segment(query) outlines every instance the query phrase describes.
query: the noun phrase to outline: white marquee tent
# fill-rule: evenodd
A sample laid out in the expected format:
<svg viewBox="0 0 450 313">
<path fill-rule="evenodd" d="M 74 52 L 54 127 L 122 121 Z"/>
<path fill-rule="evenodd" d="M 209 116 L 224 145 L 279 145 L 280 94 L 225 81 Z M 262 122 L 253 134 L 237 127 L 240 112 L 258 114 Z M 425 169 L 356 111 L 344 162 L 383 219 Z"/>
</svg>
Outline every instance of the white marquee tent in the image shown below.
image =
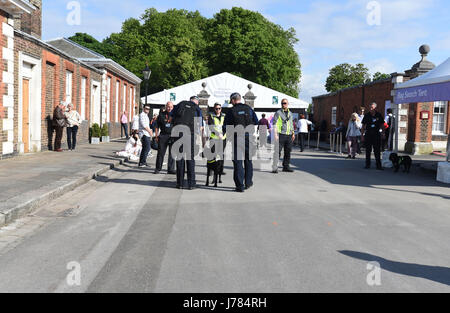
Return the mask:
<svg viewBox="0 0 450 313">
<path fill-rule="evenodd" d="M 402 103 L 423 102 L 446 101 L 450 101 L 450 58 L 434 69 L 419 77 L 398 85 L 396 87 L 395 101 L 397 104 Z M 438 181 L 446 183 L 450 183 L 450 137 L 449 135 L 447 147 L 447 162 L 440 162 L 438 166 Z"/>
<path fill-rule="evenodd" d="M 203 90 L 202 83 L 207 83 L 206 90 L 210 96 L 208 105 L 212 106 L 217 102 L 227 107 L 231 93 L 238 92 L 243 96 L 248 92 L 248 85 L 253 84 L 252 91 L 256 95 L 255 105 L 255 109 L 261 109 L 268 110 L 280 108 L 282 99 L 285 98 L 289 100 L 291 109 L 307 109 L 309 105 L 307 102 L 301 100 L 263 86 L 225 72 L 223 73 L 177 87 L 147 96 L 147 103 L 152 104 L 163 105 L 169 101 L 176 103 L 187 100 L 192 96 L 199 94 Z M 145 103 L 145 97 L 142 97 L 142 103 Z"/>
</svg>

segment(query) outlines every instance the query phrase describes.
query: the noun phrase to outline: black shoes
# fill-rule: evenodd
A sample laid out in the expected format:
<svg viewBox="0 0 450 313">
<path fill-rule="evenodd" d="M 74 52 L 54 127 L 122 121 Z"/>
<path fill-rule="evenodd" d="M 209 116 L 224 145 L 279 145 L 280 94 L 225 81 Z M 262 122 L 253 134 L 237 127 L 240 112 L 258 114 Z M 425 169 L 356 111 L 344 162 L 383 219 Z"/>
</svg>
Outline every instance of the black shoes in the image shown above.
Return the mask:
<svg viewBox="0 0 450 313">
<path fill-rule="evenodd" d="M 287 169 L 283 169 L 283 172 L 292 173 L 295 171 L 290 168 L 285 168 Z"/>
<path fill-rule="evenodd" d="M 272 174 L 278 174 L 279 173 L 278 170 L 274 170 L 273 169 Z"/>
<path fill-rule="evenodd" d="M 239 193 L 244 193 L 244 190 L 242 189 L 236 188 L 235 191 Z"/>
<path fill-rule="evenodd" d="M 154 174 L 160 174 L 160 170 L 156 170 L 155 169 Z"/>
<path fill-rule="evenodd" d="M 176 187 L 176 188 L 181 190 L 182 189 L 184 188 L 182 186 L 177 184 Z"/>
<path fill-rule="evenodd" d="M 171 175 L 176 175 L 176 171 L 168 171 L 168 174 Z"/>
<path fill-rule="evenodd" d="M 249 184 L 251 185 L 247 185 L 245 188 L 245 190 L 247 190 L 253 187 L 253 184 Z"/>
</svg>

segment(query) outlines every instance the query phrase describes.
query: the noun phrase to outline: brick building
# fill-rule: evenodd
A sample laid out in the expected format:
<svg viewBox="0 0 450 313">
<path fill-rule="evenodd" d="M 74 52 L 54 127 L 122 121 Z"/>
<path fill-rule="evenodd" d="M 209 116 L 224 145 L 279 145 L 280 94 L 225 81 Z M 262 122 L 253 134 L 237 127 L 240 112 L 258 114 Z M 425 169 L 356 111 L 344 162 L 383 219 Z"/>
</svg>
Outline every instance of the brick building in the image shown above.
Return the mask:
<svg viewBox="0 0 450 313">
<path fill-rule="evenodd" d="M 140 79 L 116 63 L 101 56 L 80 58 L 70 49 L 62 49 L 41 40 L 42 14 L 42 0 L 1 0 L 0 6 L 0 159 L 30 152 L 36 152 L 52 149 L 53 129 L 51 123 L 54 107 L 62 101 L 73 104 L 84 120 L 79 130 L 78 141 L 83 144 L 89 142 L 89 128 L 94 123 L 102 124 L 110 123 L 110 137 L 115 138 L 120 137 L 120 124 L 117 117 L 120 111 L 126 109 L 131 117 L 138 100 Z M 113 87 L 113 82 L 118 82 L 118 88 Z M 67 137 L 63 136 L 63 148 Z"/>
<path fill-rule="evenodd" d="M 120 118 L 123 112 L 127 112 L 128 121 L 130 121 L 137 111 L 140 97 L 140 84 L 142 80 L 131 72 L 112 60 L 107 58 L 68 39 L 64 38 L 57 39 L 48 41 L 47 43 L 69 54 L 82 62 L 90 65 L 98 69 L 102 72 L 101 84 L 98 86 L 102 96 L 100 103 L 94 103 L 95 109 L 92 118 L 92 122 L 100 124 L 108 123 L 111 138 L 119 138 L 121 135 L 121 129 Z"/>
<path fill-rule="evenodd" d="M 391 73 L 391 78 L 345 89 L 329 94 L 313 97 L 313 106 L 315 123 L 319 125 L 326 121 L 325 133 L 331 131 L 332 127 L 342 122 L 346 127 L 352 113 L 358 112 L 362 106 L 367 109 L 372 102 L 376 102 L 378 106 L 378 111 L 385 114 L 387 108 L 394 108 L 394 91 L 395 85 L 415 78 L 431 70 L 436 66 L 426 59 L 429 50 L 425 53 L 421 46 L 422 60 L 404 73 Z M 399 131 L 398 142 L 399 150 L 414 154 L 426 154 L 435 151 L 445 151 L 450 130 L 450 111 L 448 102 L 437 102 L 433 103 L 408 103 L 399 105 L 398 120 Z M 416 112 L 430 111 L 430 118 L 426 121 L 421 120 Z"/>
</svg>

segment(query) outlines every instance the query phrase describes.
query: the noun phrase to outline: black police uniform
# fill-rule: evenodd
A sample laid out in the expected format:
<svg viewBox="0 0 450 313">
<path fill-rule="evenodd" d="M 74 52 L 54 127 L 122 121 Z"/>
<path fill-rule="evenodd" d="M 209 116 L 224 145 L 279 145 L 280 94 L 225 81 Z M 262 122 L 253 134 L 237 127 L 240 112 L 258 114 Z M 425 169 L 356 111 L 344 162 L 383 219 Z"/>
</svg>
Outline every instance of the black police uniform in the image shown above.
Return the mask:
<svg viewBox="0 0 450 313">
<path fill-rule="evenodd" d="M 160 130 L 159 139 L 159 146 L 157 158 L 156 163 L 156 171 L 158 172 L 162 170 L 163 163 L 165 155 L 167 151 L 167 148 L 169 148 L 168 166 L 168 173 L 175 173 L 175 163 L 172 157 L 172 151 L 173 141 L 171 137 L 171 133 L 173 126 L 173 117 L 172 112 L 167 112 L 165 111 L 158 116 L 157 122 L 157 126 Z"/>
<path fill-rule="evenodd" d="M 364 134 L 366 153 L 366 168 L 369 168 L 371 164 L 371 156 L 372 150 L 373 148 L 376 160 L 377 168 L 380 169 L 382 168 L 381 157 L 381 149 L 382 141 L 381 130 L 384 125 L 384 120 L 381 114 L 377 111 L 374 116 L 370 112 L 365 115 L 362 124 L 365 125 L 365 136 Z"/>
<path fill-rule="evenodd" d="M 187 168 L 187 174 L 188 188 L 192 189 L 196 187 L 195 167 L 195 162 L 194 158 L 195 152 L 195 129 L 200 126 L 195 124 L 195 117 L 202 119 L 202 114 L 200 109 L 194 102 L 188 101 L 184 101 L 175 106 L 173 113 L 173 121 L 174 127 L 181 125 L 187 126 L 190 131 L 190 137 L 191 151 L 189 156 L 183 155 L 183 157 L 176 161 L 177 173 L 177 188 L 184 188 L 184 179 L 185 171 Z M 178 138 L 174 138 L 174 142 L 175 142 L 183 137 L 183 135 Z M 181 147 L 180 152 L 185 153 Z"/>
<path fill-rule="evenodd" d="M 236 191 L 241 192 L 253 186 L 253 163 L 250 154 L 250 134 L 246 133 L 244 143 L 245 147 L 238 147 L 238 143 L 237 134 L 234 134 L 233 154 L 234 174 L 234 180 L 236 187 Z M 226 126 L 235 126 L 241 125 L 245 128 L 251 125 L 255 126 L 259 123 L 255 113 L 252 108 L 245 104 L 240 103 L 233 106 L 233 107 L 226 116 L 224 124 L 224 134 L 226 131 Z M 227 140 L 231 140 L 230 136 L 227 136 Z"/>
</svg>

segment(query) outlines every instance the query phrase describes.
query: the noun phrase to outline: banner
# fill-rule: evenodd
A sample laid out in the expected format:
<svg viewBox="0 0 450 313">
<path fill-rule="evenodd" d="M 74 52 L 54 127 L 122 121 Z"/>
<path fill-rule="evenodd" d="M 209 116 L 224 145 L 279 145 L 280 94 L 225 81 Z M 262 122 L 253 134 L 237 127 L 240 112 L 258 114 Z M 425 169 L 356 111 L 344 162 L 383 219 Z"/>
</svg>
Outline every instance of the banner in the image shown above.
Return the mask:
<svg viewBox="0 0 450 313">
<path fill-rule="evenodd" d="M 444 101 L 450 101 L 450 82 L 446 82 L 444 83 L 434 84 L 414 87 L 396 90 L 395 102 L 396 104 L 409 103 L 427 102 Z"/>
</svg>

